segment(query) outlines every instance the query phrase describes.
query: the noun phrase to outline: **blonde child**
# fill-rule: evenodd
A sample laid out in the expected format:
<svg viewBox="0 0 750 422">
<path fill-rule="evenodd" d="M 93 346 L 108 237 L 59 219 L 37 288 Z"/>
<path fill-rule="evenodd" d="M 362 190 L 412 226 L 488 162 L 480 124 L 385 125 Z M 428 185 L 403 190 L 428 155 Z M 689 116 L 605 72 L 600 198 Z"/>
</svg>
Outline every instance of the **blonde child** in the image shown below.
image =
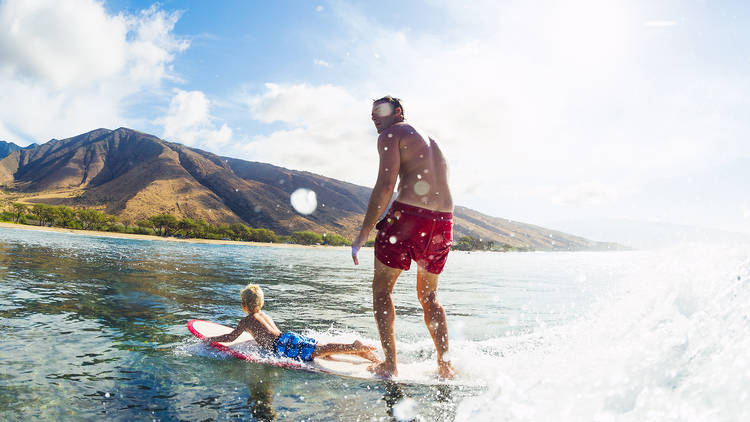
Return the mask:
<svg viewBox="0 0 750 422">
<path fill-rule="evenodd" d="M 354 354 L 376 363 L 380 362 L 378 358 L 373 352 L 375 347 L 365 345 L 359 341 L 348 344 L 333 343 L 325 344 L 317 344 L 316 340 L 291 332 L 281 332 L 275 324 L 271 317 L 261 310 L 264 304 L 264 297 L 262 289 L 258 285 L 249 284 L 241 292 L 241 304 L 243 309 L 248 315 L 240 320 L 236 328 L 230 333 L 205 339 L 206 342 L 232 342 L 245 331 L 249 332 L 261 347 L 274 352 L 280 356 L 306 361 L 311 361 L 317 357 L 323 357 L 334 354 Z"/>
</svg>

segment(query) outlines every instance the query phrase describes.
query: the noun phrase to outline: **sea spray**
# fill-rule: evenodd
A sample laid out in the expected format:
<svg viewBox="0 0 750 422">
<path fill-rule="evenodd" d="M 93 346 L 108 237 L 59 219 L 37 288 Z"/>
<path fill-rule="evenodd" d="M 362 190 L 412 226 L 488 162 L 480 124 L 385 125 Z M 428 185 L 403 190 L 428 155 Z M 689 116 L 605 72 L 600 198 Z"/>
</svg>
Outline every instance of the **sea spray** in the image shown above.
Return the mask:
<svg viewBox="0 0 750 422">
<path fill-rule="evenodd" d="M 457 420 L 627 420 L 637 421 L 694 420 L 748 420 L 750 416 L 750 360 L 747 353 L 750 348 L 750 292 L 748 248 L 684 245 L 656 253 L 591 307 L 587 314 L 562 326 L 541 328 L 518 339 L 522 353 L 508 353 L 495 368 L 498 381 L 490 384 L 488 391 L 478 396 L 464 399 L 457 409 Z M 540 340 L 534 348 L 525 347 L 533 336 Z"/>
</svg>

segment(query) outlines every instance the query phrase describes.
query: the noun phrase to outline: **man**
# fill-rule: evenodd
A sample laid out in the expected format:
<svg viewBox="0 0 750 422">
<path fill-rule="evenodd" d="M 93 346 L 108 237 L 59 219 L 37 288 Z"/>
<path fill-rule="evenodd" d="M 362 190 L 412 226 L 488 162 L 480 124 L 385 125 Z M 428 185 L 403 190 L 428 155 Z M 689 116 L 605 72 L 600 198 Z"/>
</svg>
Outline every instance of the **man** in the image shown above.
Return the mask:
<svg viewBox="0 0 750 422">
<path fill-rule="evenodd" d="M 372 229 L 377 228 L 373 285 L 373 308 L 385 357 L 385 361 L 370 368 L 377 375 L 388 378 L 397 375 L 397 363 L 394 330 L 395 310 L 391 295 L 395 283 L 401 272 L 409 269 L 412 259 L 417 263 L 417 294 L 424 311 L 424 319 L 437 350 L 438 376 L 451 379 L 455 373 L 447 355 L 449 347 L 446 315 L 436 296 L 439 275 L 442 271 L 452 242 L 452 219 L 453 203 L 448 184 L 447 164 L 436 142 L 405 122 L 404 111 L 399 99 L 387 96 L 373 102 L 372 119 L 379 135 L 377 145 L 380 161 L 377 181 L 370 198 L 367 211 L 360 232 L 351 245 L 353 262 L 358 265 L 357 252 L 366 242 Z M 384 218 L 377 222 L 391 199 L 398 177 L 399 181 L 397 198 Z"/>
</svg>

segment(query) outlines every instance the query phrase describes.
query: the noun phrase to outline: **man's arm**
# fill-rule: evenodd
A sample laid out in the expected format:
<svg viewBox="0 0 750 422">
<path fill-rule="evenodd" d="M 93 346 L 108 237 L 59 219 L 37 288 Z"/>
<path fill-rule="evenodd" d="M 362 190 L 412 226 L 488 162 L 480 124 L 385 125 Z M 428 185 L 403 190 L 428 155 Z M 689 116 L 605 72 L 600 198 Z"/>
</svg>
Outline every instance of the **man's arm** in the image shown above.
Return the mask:
<svg viewBox="0 0 750 422">
<path fill-rule="evenodd" d="M 238 338 L 242 333 L 245 329 L 247 324 L 246 322 L 246 318 L 243 318 L 238 324 L 236 328 L 231 332 L 223 335 L 212 337 L 208 337 L 203 340 L 208 343 L 219 342 L 231 342 Z"/>
<path fill-rule="evenodd" d="M 366 243 L 370 233 L 376 224 L 378 219 L 382 214 L 391 198 L 397 181 L 400 165 L 399 138 L 395 136 L 387 137 L 392 131 L 386 131 L 378 137 L 379 166 L 378 177 L 370 197 L 366 214 L 359 233 L 353 242 L 352 247 L 352 257 L 355 265 L 358 265 L 357 251 Z"/>
</svg>

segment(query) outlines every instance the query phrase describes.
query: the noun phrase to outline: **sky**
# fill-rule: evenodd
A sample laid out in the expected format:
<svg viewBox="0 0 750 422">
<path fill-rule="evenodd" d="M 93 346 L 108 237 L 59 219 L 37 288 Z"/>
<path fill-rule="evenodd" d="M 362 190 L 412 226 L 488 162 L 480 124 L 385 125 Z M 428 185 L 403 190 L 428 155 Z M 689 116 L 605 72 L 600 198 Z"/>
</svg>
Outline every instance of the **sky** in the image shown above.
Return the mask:
<svg viewBox="0 0 750 422">
<path fill-rule="evenodd" d="M 750 234 L 750 29 L 750 3 L 739 1 L 556 0 L 540 1 L 334 1 L 220 2 L 188 1 L 0 0 L 0 139 L 24 145 L 71 137 L 98 128 L 127 127 L 222 155 L 308 171 L 372 187 L 377 171 L 376 131 L 370 119 L 372 100 L 388 94 L 402 98 L 407 120 L 436 139 L 449 160 L 454 202 L 494 216 L 551 227 L 568 220 L 620 219 L 681 224 Z"/>
</svg>

